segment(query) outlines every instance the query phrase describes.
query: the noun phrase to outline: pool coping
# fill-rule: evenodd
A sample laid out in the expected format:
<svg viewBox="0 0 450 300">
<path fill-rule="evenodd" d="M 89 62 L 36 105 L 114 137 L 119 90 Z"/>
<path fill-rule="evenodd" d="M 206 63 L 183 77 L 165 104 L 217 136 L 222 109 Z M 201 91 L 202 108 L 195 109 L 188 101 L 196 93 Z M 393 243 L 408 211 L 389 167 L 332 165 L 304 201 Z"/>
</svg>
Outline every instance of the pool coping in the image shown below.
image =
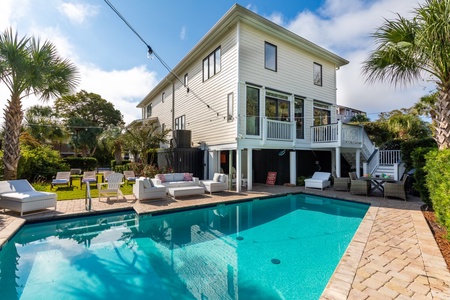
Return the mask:
<svg viewBox="0 0 450 300">
<path fill-rule="evenodd" d="M 58 215 L 50 211 L 40 215 L 21 218 L 14 214 L 10 216 L 13 220 L 0 231 L 0 248 L 19 230 L 26 220 L 43 220 L 62 219 L 61 214 L 65 217 L 73 217 L 85 215 L 91 213 L 106 213 L 133 208 L 137 214 L 155 213 L 159 214 L 173 211 L 198 208 L 243 201 L 250 201 L 254 199 L 302 193 L 327 197 L 334 199 L 371 204 L 322 294 L 321 299 L 365 299 L 371 296 L 376 299 L 393 299 L 401 296 L 405 298 L 422 298 L 445 299 L 450 298 L 450 286 L 446 283 L 450 281 L 450 273 L 423 215 L 420 209 L 422 202 L 416 199 L 411 202 L 405 202 L 397 200 L 387 200 L 380 197 L 368 197 L 352 195 L 345 192 L 336 192 L 331 189 L 319 190 L 306 190 L 300 187 L 282 187 L 274 188 L 263 185 L 263 188 L 255 187 L 255 191 L 244 193 L 229 192 L 224 195 L 219 193 L 197 199 L 193 197 L 183 200 L 172 201 L 156 207 L 153 201 L 140 202 L 136 201 L 128 202 L 122 207 L 111 207 L 90 212 L 68 210 Z M 408 222 L 412 224 L 412 230 L 405 231 L 412 236 L 406 239 L 417 239 L 416 252 L 420 252 L 417 261 L 422 263 L 420 268 L 414 270 L 418 275 L 407 278 L 397 270 L 389 269 L 390 265 L 382 266 L 375 266 L 380 269 L 373 273 L 367 265 L 368 254 L 383 260 L 387 257 L 373 255 L 373 250 L 368 247 L 377 233 L 376 228 L 382 217 L 389 210 L 407 215 Z M 177 207 L 172 206 L 173 202 L 184 203 Z M 71 200 L 76 204 L 66 206 L 77 206 L 76 201 L 80 202 L 85 200 Z M 203 198 L 208 198 L 210 202 L 205 202 Z M 397 259 L 394 264 L 398 264 Z"/>
</svg>

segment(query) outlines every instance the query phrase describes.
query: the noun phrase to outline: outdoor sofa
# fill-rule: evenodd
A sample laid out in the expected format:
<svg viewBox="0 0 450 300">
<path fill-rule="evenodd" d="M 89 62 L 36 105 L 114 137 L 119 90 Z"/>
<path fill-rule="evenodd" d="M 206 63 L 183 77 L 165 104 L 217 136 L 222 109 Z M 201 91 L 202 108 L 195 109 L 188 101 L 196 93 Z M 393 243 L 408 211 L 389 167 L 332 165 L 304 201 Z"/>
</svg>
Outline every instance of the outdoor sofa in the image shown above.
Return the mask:
<svg viewBox="0 0 450 300">
<path fill-rule="evenodd" d="M 193 177 L 193 173 L 169 173 L 167 174 L 157 174 L 151 180 L 154 186 L 161 186 L 161 185 L 166 187 L 166 191 L 167 193 L 169 188 L 181 187 L 194 186 L 200 186 L 199 178 Z"/>
<path fill-rule="evenodd" d="M 223 190 L 228 190 L 228 175 L 220 173 L 214 173 L 213 179 L 211 180 L 201 180 L 200 182 L 201 186 L 205 187 L 206 191 L 207 191 L 211 194 L 214 192 L 225 191 Z"/>
<path fill-rule="evenodd" d="M 27 180 L 23 179 L 18 180 L 12 180 L 0 181 L 0 209 L 7 209 L 18 212 L 22 215 L 27 212 L 40 210 L 53 207 L 56 209 L 57 201 L 57 194 L 55 193 L 36 191 Z"/>
<path fill-rule="evenodd" d="M 140 177 L 135 180 L 135 182 L 133 186 L 133 194 L 137 200 L 141 201 L 141 200 L 166 198 L 166 187 L 162 185 L 157 185 L 153 184 L 153 182 L 147 178 L 143 177 Z"/>
</svg>

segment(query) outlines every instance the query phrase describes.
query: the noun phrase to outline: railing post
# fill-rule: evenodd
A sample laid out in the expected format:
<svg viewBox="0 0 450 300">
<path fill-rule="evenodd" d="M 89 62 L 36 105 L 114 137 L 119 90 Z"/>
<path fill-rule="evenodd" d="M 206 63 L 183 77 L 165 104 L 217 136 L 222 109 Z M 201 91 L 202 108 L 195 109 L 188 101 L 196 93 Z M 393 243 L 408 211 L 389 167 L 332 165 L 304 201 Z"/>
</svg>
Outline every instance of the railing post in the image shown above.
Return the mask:
<svg viewBox="0 0 450 300">
<path fill-rule="evenodd" d="M 262 136 L 264 144 L 265 143 L 267 139 L 268 132 L 267 127 L 268 129 L 267 122 L 267 118 L 265 117 L 263 117 Z"/>
<path fill-rule="evenodd" d="M 338 143 L 338 147 L 341 147 L 342 143 L 342 122 L 340 119 L 338 122 L 338 128 L 337 137 Z"/>
<path fill-rule="evenodd" d="M 363 174 L 368 174 L 368 167 L 367 162 L 363 162 Z"/>
<path fill-rule="evenodd" d="M 394 178 L 395 180 L 399 180 L 399 171 L 398 173 L 399 169 L 398 171 L 399 168 L 398 163 L 394 163 Z"/>
</svg>

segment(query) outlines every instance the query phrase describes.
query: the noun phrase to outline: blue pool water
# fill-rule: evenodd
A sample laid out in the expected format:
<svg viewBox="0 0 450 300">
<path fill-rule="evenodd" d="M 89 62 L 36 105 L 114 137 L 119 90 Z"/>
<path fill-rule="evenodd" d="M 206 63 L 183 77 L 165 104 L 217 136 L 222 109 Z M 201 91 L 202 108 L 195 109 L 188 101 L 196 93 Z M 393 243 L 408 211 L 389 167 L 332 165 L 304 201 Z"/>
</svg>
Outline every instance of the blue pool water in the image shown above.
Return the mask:
<svg viewBox="0 0 450 300">
<path fill-rule="evenodd" d="M 240 299 L 318 299 L 347 247 L 367 210 L 368 205 L 300 194 L 166 214 L 139 216 L 133 213 L 109 214 L 26 225 L 0 250 L 0 298 L 4 300 L 15 299 Z"/>
</svg>

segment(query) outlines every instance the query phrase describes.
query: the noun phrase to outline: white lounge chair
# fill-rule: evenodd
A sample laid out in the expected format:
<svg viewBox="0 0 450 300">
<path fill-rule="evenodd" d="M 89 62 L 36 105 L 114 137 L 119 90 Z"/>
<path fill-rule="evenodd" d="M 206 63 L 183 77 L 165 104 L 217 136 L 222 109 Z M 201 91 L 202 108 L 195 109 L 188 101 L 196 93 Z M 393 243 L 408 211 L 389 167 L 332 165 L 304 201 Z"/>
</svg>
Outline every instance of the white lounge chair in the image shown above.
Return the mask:
<svg viewBox="0 0 450 300">
<path fill-rule="evenodd" d="M 123 199 L 123 194 L 120 188 L 123 183 L 123 174 L 119 173 L 111 173 L 107 178 L 107 182 L 97 184 L 98 187 L 99 199 L 100 202 L 101 198 L 102 195 L 107 197 L 107 200 L 109 200 L 110 196 L 116 196 L 117 200 L 118 200 L 120 195 Z"/>
<path fill-rule="evenodd" d="M 327 187 L 331 185 L 329 179 L 331 175 L 331 173 L 325 172 L 315 172 L 312 177 L 313 178 L 305 179 L 305 188 L 319 188 L 322 190 Z"/>
<path fill-rule="evenodd" d="M 36 191 L 27 180 L 23 179 L 18 180 L 12 180 L 0 181 L 0 209 L 8 209 L 14 211 L 19 212 L 21 216 L 28 212 L 41 210 L 52 207 L 56 210 L 57 200 L 57 194 L 53 193 Z"/>
<path fill-rule="evenodd" d="M 83 177 L 81 181 L 81 189 L 83 184 L 83 183 L 91 185 L 89 184 L 93 183 L 97 183 L 97 176 L 95 172 L 96 171 L 86 171 L 83 173 Z"/>
<path fill-rule="evenodd" d="M 125 182 L 127 185 L 131 182 L 135 182 L 136 181 L 136 177 L 134 171 L 130 170 L 128 171 L 123 171 L 124 176 L 125 178 Z"/>
</svg>

